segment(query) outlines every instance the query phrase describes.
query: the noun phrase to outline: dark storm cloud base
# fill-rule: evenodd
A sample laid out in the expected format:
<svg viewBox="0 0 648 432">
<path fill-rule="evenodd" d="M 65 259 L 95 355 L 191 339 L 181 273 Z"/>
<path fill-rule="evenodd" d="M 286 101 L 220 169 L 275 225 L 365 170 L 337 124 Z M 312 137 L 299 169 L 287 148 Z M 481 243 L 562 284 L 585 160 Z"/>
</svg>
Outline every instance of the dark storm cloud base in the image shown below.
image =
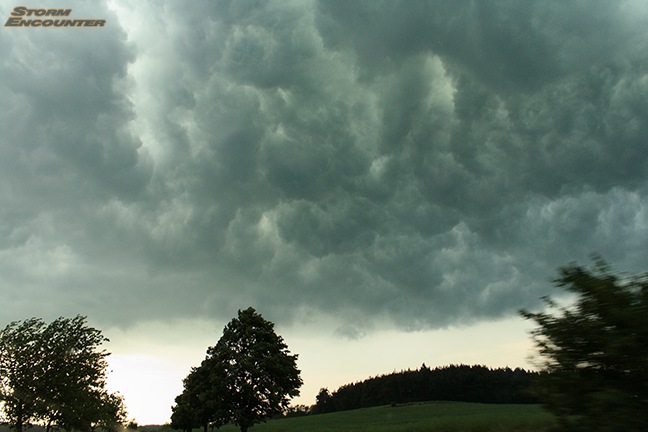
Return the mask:
<svg viewBox="0 0 648 432">
<path fill-rule="evenodd" d="M 159 317 L 228 317 L 235 309 L 253 305 L 275 322 L 304 319 L 319 313 L 332 316 L 346 334 L 358 334 L 374 325 L 393 325 L 407 329 L 431 328 L 500 317 L 539 305 L 556 267 L 599 251 L 610 263 L 631 271 L 642 270 L 648 238 L 648 21 L 641 2 L 397 2 L 193 2 L 190 9 L 181 1 L 128 3 L 119 17 L 99 2 L 79 15 L 105 16 L 112 24 L 100 32 L 2 32 L 0 121 L 6 137 L 0 147 L 0 243 L 0 288 L 15 319 L 35 314 L 83 313 L 111 323 Z"/>
</svg>

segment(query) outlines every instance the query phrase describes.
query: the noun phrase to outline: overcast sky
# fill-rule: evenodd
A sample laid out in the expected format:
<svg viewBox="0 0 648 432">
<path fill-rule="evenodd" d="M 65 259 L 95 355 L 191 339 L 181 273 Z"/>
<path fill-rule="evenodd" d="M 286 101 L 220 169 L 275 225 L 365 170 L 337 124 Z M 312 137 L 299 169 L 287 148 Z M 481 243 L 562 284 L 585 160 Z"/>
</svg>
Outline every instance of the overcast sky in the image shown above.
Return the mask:
<svg viewBox="0 0 648 432">
<path fill-rule="evenodd" d="M 166 358 L 161 347 L 173 345 L 198 362 L 237 310 L 252 306 L 299 341 L 309 339 L 299 329 L 309 328 L 312 346 L 339 343 L 349 353 L 383 335 L 396 338 L 494 322 L 510 322 L 520 308 L 541 308 L 539 297 L 556 292 L 550 282 L 558 267 L 575 261 L 586 265 L 595 251 L 621 271 L 645 271 L 648 242 L 648 1 L 342 1 L 77 1 L 32 2 L 29 7 L 72 8 L 72 18 L 106 18 L 105 28 L 2 28 L 0 32 L 0 265 L 1 321 L 82 314 L 109 334 L 117 351 L 141 360 Z M 18 2 L 1 0 L 0 12 L 3 23 Z"/>
</svg>

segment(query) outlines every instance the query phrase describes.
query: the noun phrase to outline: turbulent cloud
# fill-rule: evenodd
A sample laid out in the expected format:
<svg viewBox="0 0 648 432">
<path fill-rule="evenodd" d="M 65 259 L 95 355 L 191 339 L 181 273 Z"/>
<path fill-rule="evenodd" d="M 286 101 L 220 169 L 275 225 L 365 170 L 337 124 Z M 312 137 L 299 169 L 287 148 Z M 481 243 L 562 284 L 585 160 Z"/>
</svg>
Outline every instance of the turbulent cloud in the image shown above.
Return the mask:
<svg viewBox="0 0 648 432">
<path fill-rule="evenodd" d="M 556 267 L 598 252 L 623 269 L 640 270 L 648 241 L 647 187 L 648 151 L 648 19 L 644 2 L 391 2 L 361 1 L 169 2 L 120 2 L 110 7 L 80 3 L 79 14 L 108 17 L 106 29 L 63 31 L 4 28 L 1 36 L 3 101 L 0 110 L 4 139 L 0 147 L 2 175 L 0 221 L 1 289 L 11 309 L 23 315 L 79 311 L 111 323 L 158 317 L 230 316 L 233 309 L 255 305 L 274 320 L 291 321 L 320 313 L 336 318 L 340 334 L 357 335 L 379 323 L 413 330 L 500 317 L 534 305 L 547 291 Z"/>
</svg>

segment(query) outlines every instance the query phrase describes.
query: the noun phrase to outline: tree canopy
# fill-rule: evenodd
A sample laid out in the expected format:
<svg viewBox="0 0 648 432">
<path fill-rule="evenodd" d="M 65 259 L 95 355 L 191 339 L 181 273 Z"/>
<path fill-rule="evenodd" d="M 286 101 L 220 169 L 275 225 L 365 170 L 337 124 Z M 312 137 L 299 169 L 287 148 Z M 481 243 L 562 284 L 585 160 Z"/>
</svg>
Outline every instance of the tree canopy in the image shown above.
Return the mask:
<svg viewBox="0 0 648 432">
<path fill-rule="evenodd" d="M 540 365 L 543 371 L 536 387 L 537 394 L 549 409 L 560 417 L 565 430 L 610 431 L 648 431 L 648 275 L 621 275 L 613 273 L 603 261 L 598 259 L 591 270 L 573 264 L 563 268 L 554 283 L 577 297 L 571 306 L 563 307 L 547 297 L 547 304 L 553 312 L 520 312 L 523 316 L 539 325 L 532 333 L 540 358 Z"/>
<path fill-rule="evenodd" d="M 79 316 L 73 318 L 59 318 L 49 324 L 38 318 L 12 322 L 0 332 L 0 397 L 4 414 L 17 432 L 21 432 L 24 426 L 34 422 L 44 425 L 48 430 L 53 426 L 68 430 L 87 431 L 98 427 L 110 430 L 123 422 L 125 413 L 121 396 L 108 393 L 106 389 L 107 352 L 99 347 L 108 340 L 99 330 L 87 326 L 85 317 Z"/>
<path fill-rule="evenodd" d="M 183 392 L 175 398 L 175 404 L 172 408 L 171 426 L 175 429 L 179 429 L 189 432 L 195 427 L 202 427 L 207 432 L 209 425 L 217 427 L 222 425 L 228 420 L 223 411 L 224 406 L 222 402 L 223 388 L 217 384 L 221 381 L 219 377 L 213 374 L 213 369 L 207 361 L 203 361 L 200 367 L 194 367 L 188 375 L 183 380 Z"/>
<path fill-rule="evenodd" d="M 287 408 L 290 398 L 298 395 L 302 381 L 296 363 L 298 356 L 290 353 L 282 337 L 275 333 L 273 323 L 266 320 L 252 308 L 238 312 L 238 317 L 231 320 L 223 330 L 223 334 L 215 346 L 208 348 L 206 359 L 185 378 L 183 393 L 176 398 L 176 404 L 173 408 L 172 426 L 177 429 L 186 429 L 190 427 L 202 426 L 206 429 L 208 425 L 218 426 L 228 423 L 236 424 L 244 432 L 252 426 L 269 418 Z"/>
</svg>

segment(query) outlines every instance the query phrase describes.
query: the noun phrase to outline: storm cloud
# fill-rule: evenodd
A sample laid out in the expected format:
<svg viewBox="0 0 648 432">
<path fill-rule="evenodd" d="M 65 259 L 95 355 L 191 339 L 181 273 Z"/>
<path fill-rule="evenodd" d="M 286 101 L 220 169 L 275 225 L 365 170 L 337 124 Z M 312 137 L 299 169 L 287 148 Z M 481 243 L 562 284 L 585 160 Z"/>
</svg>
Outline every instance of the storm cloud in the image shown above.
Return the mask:
<svg viewBox="0 0 648 432">
<path fill-rule="evenodd" d="M 211 317 L 225 320 L 237 309 L 252 305 L 273 320 L 288 323 L 321 314 L 334 319 L 342 333 L 353 335 L 378 325 L 421 330 L 509 316 L 522 307 L 536 307 L 540 297 L 553 292 L 550 281 L 557 267 L 575 260 L 586 264 L 590 253 L 599 252 L 617 268 L 644 271 L 648 236 L 648 11 L 646 1 L 515 1 L 260 1 L 166 1 L 102 3 L 75 2 L 74 15 L 107 19 L 102 29 L 3 29 L 0 33 L 0 125 L 0 283 L 4 320 L 81 313 L 110 325 L 159 318 Z M 4 20 L 12 8 L 3 6 Z"/>
</svg>

